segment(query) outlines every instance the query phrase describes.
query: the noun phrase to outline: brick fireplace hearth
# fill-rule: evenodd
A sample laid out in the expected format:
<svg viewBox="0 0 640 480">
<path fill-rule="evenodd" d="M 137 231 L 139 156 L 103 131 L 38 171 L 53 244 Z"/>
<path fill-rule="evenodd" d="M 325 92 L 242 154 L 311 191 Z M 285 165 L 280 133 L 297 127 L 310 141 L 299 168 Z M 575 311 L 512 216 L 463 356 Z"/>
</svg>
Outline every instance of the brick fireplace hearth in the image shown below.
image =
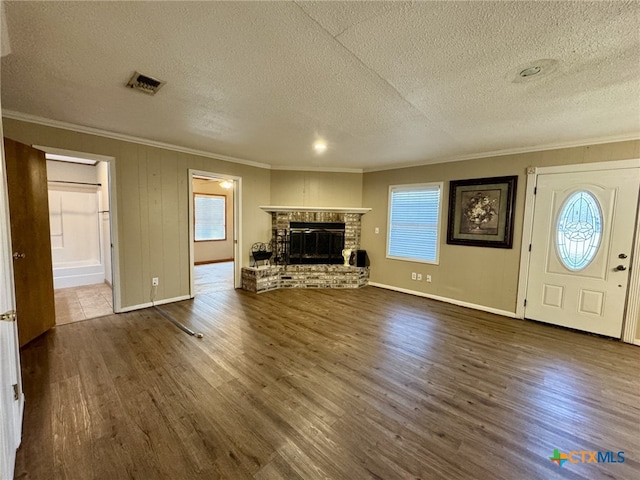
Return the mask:
<svg viewBox="0 0 640 480">
<path fill-rule="evenodd" d="M 281 288 L 358 288 L 368 284 L 369 267 L 338 264 L 324 264 L 315 259 L 312 264 L 290 264 L 290 253 L 291 223 L 297 224 L 303 222 L 310 225 L 316 224 L 344 224 L 344 248 L 355 250 L 359 248 L 361 233 L 361 216 L 368 212 L 369 208 L 303 207 L 263 206 L 262 209 L 272 215 L 272 232 L 273 264 L 254 267 L 242 267 L 242 289 L 258 293 Z"/>
</svg>

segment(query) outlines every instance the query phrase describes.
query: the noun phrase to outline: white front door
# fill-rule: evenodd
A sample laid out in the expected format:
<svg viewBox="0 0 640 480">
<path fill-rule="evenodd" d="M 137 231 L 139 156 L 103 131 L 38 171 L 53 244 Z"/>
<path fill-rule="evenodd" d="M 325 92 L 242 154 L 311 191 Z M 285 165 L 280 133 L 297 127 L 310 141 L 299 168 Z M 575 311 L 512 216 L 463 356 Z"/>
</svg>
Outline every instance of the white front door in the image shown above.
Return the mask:
<svg viewBox="0 0 640 480">
<path fill-rule="evenodd" d="M 537 180 L 530 260 L 525 309 L 526 318 L 617 338 L 621 337 L 638 203 L 638 192 L 640 184 L 640 168 L 539 175 Z"/>
</svg>

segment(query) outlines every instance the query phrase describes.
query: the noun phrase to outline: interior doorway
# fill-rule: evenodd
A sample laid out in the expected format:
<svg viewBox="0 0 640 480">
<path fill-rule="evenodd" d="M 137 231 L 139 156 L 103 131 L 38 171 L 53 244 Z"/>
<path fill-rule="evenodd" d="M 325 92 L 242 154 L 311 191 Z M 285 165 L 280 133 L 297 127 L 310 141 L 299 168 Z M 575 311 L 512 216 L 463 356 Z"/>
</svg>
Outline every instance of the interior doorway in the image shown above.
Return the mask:
<svg viewBox="0 0 640 480">
<path fill-rule="evenodd" d="M 118 311 L 119 292 L 115 268 L 115 222 L 111 222 L 115 216 L 113 171 L 115 167 L 112 157 L 68 151 L 39 146 L 44 151 L 47 162 L 47 177 L 52 258 L 52 269 L 54 277 L 54 291 L 56 318 L 56 326 L 108 315 Z"/>
<path fill-rule="evenodd" d="M 189 224 L 191 296 L 229 289 L 238 288 L 240 280 L 239 267 L 239 246 L 240 198 L 241 178 L 210 172 L 190 170 L 189 175 Z"/>
</svg>

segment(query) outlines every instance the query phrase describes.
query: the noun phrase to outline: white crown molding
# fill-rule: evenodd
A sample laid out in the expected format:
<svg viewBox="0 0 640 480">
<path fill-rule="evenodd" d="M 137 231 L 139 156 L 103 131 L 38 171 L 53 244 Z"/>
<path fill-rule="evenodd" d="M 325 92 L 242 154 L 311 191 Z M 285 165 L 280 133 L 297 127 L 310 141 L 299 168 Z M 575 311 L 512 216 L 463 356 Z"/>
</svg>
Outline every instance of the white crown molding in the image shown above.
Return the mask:
<svg viewBox="0 0 640 480">
<path fill-rule="evenodd" d="M 2 109 L 2 116 L 7 118 L 25 122 L 87 134 L 154 147 L 184 153 L 201 156 L 218 160 L 255 167 L 258 168 L 269 169 L 272 167 L 267 164 L 209 152 L 147 139 L 108 131 L 100 129 L 54 120 L 10 110 Z"/>
<path fill-rule="evenodd" d="M 315 172 L 338 173 L 352 173 L 361 174 L 365 171 L 362 169 L 345 168 L 333 167 L 318 167 L 292 166 L 278 165 L 276 166 L 271 166 L 271 170 L 284 171 L 298 171 Z"/>
<path fill-rule="evenodd" d="M 295 171 L 341 173 L 367 173 L 425 166 L 430 165 L 518 154 L 532 153 L 559 149 L 580 147 L 626 141 L 640 140 L 640 134 L 631 134 L 596 138 L 587 140 L 549 144 L 537 147 L 524 147 L 491 151 L 473 154 L 437 158 L 433 160 L 369 168 L 352 168 L 272 165 L 209 152 L 109 131 L 45 118 L 10 110 L 2 109 L 2 115 L 6 118 L 103 137 L 165 149 L 259 168 L 282 171 Z"/>
<path fill-rule="evenodd" d="M 430 161 L 426 161 L 388 166 L 362 169 L 364 173 L 383 171 L 425 166 L 434 164 L 449 163 L 461 161 L 511 155 L 533 153 L 558 149 L 582 147 L 610 143 L 640 140 L 640 134 L 632 134 L 597 138 L 572 142 L 549 144 L 537 147 L 523 147 L 491 151 L 487 152 L 465 155 L 437 158 Z"/>
</svg>

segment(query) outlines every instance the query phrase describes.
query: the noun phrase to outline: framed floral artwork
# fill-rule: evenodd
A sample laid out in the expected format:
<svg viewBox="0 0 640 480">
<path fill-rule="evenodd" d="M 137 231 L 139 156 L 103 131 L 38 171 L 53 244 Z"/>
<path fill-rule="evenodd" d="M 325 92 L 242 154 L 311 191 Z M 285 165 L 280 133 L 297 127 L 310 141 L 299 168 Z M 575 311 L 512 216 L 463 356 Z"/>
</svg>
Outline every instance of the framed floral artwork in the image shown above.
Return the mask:
<svg viewBox="0 0 640 480">
<path fill-rule="evenodd" d="M 514 206 L 517 182 L 517 176 L 496 177 L 450 181 L 449 194 L 449 211 L 447 235 L 447 243 L 451 244 L 501 248 L 512 248 L 513 236 Z"/>
</svg>

